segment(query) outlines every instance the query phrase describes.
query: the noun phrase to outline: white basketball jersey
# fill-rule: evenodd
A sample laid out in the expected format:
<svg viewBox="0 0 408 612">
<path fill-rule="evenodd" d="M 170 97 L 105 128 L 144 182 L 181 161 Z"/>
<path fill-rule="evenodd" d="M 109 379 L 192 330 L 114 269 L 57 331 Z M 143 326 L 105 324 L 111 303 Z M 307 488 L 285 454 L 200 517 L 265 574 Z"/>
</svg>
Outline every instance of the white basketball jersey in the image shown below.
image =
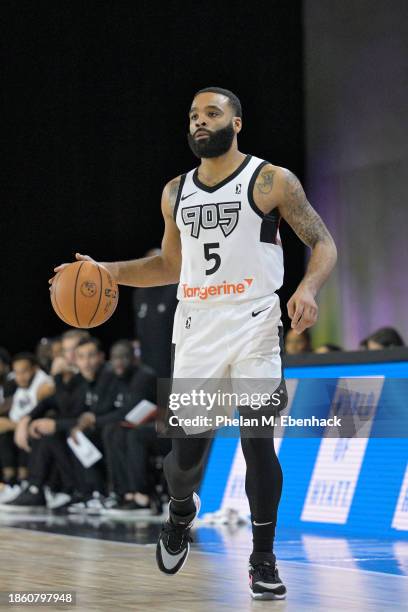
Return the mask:
<svg viewBox="0 0 408 612">
<path fill-rule="evenodd" d="M 266 215 L 256 207 L 253 197 L 254 184 L 261 168 L 269 162 L 248 154 L 235 172 L 213 187 L 203 184 L 198 177 L 198 167 L 182 175 L 174 211 L 174 219 L 181 233 L 182 265 L 177 297 L 185 303 L 217 304 L 238 303 L 272 294 L 283 284 L 283 255 L 279 232 L 279 214 L 276 209 Z"/>
<path fill-rule="evenodd" d="M 46 383 L 52 383 L 52 378 L 39 368 L 34 376 L 30 385 L 28 388 L 17 388 L 13 396 L 11 408 L 8 416 L 13 422 L 17 422 L 24 416 L 28 415 L 35 407 L 38 403 L 37 394 L 40 386 Z"/>
</svg>

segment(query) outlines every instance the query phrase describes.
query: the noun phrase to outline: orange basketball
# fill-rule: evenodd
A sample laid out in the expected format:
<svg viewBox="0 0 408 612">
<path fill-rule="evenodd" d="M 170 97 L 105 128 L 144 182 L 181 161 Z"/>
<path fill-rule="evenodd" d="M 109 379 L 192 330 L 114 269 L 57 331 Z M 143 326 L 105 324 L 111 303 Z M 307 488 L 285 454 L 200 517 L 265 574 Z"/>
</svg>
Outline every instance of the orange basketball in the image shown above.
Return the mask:
<svg viewBox="0 0 408 612">
<path fill-rule="evenodd" d="M 91 328 L 101 325 L 109 319 L 115 310 L 118 302 L 118 286 L 106 269 L 98 264 L 86 261 L 78 261 L 68 265 L 58 273 L 53 280 L 50 293 L 52 306 L 57 315 L 68 325 L 79 328 Z"/>
</svg>

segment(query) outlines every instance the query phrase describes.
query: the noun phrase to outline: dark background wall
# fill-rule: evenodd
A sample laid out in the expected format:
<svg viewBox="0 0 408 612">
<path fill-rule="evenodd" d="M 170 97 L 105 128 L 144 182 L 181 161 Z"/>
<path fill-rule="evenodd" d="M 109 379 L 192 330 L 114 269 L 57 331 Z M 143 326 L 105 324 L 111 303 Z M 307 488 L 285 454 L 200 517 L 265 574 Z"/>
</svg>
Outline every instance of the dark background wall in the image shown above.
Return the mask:
<svg viewBox="0 0 408 612">
<path fill-rule="evenodd" d="M 240 149 L 289 168 L 303 178 L 302 65 L 301 9 L 300 2 L 242 2 L 209 4 L 132 1 L 127 2 L 41 3 L 28 1 L 2 2 L 2 38 L 4 50 L 2 81 L 4 107 L 2 132 L 6 143 L 0 237 L 1 259 L 0 344 L 14 351 L 32 348 L 41 336 L 53 336 L 66 329 L 51 309 L 47 280 L 56 264 L 72 260 L 75 251 L 89 254 L 98 260 L 129 259 L 139 257 L 149 248 L 160 244 L 163 228 L 160 210 L 160 194 L 167 180 L 198 165 L 187 145 L 187 112 L 195 89 L 214 84 L 232 89 L 242 100 L 245 124 L 239 139 Z M 121 287 L 119 308 L 110 321 L 94 331 L 107 346 L 114 338 L 132 336 L 131 289 Z M 302 275 L 304 249 L 290 229 L 282 227 L 286 261 L 286 277 L 282 295 L 284 305 Z"/>
<path fill-rule="evenodd" d="M 309 196 L 328 224 L 339 247 L 339 258 L 336 270 L 320 295 L 320 318 L 313 331 L 315 342 L 337 341 L 349 349 L 356 348 L 361 340 L 381 326 L 395 326 L 408 343 L 408 289 L 405 268 L 408 257 L 408 217 L 407 194 L 408 159 L 408 3 L 404 0 L 304 0 L 305 42 L 305 112 L 307 184 Z"/>
</svg>

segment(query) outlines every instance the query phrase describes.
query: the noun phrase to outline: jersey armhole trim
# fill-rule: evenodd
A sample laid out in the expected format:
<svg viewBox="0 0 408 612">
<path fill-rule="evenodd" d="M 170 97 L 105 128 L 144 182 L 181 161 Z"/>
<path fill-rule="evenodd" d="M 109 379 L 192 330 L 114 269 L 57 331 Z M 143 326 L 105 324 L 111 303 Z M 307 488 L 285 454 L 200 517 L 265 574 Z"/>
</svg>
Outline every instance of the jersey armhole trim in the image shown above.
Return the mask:
<svg viewBox="0 0 408 612">
<path fill-rule="evenodd" d="M 173 218 L 176 223 L 176 218 L 180 200 L 182 192 L 186 177 L 186 174 L 182 174 L 184 175 L 181 175 L 179 187 L 173 212 Z"/>
<path fill-rule="evenodd" d="M 256 214 L 263 219 L 265 215 L 258 207 L 255 202 L 253 196 L 253 192 L 256 180 L 261 170 L 264 166 L 269 164 L 269 162 L 264 160 L 255 169 L 249 182 L 247 195 L 249 203 L 251 207 Z"/>
</svg>

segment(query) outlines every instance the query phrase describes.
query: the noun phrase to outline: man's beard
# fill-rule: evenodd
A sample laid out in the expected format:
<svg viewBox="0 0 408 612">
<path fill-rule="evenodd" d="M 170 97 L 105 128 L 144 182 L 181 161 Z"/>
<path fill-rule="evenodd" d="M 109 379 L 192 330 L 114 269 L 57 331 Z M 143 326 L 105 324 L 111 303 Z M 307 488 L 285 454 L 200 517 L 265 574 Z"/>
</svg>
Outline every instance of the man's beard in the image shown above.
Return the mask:
<svg viewBox="0 0 408 612">
<path fill-rule="evenodd" d="M 189 146 L 196 157 L 201 158 L 212 158 L 220 156 L 226 153 L 231 147 L 235 134 L 232 122 L 225 127 L 213 132 L 210 132 L 206 138 L 196 139 L 189 133 L 187 134 Z"/>
</svg>

